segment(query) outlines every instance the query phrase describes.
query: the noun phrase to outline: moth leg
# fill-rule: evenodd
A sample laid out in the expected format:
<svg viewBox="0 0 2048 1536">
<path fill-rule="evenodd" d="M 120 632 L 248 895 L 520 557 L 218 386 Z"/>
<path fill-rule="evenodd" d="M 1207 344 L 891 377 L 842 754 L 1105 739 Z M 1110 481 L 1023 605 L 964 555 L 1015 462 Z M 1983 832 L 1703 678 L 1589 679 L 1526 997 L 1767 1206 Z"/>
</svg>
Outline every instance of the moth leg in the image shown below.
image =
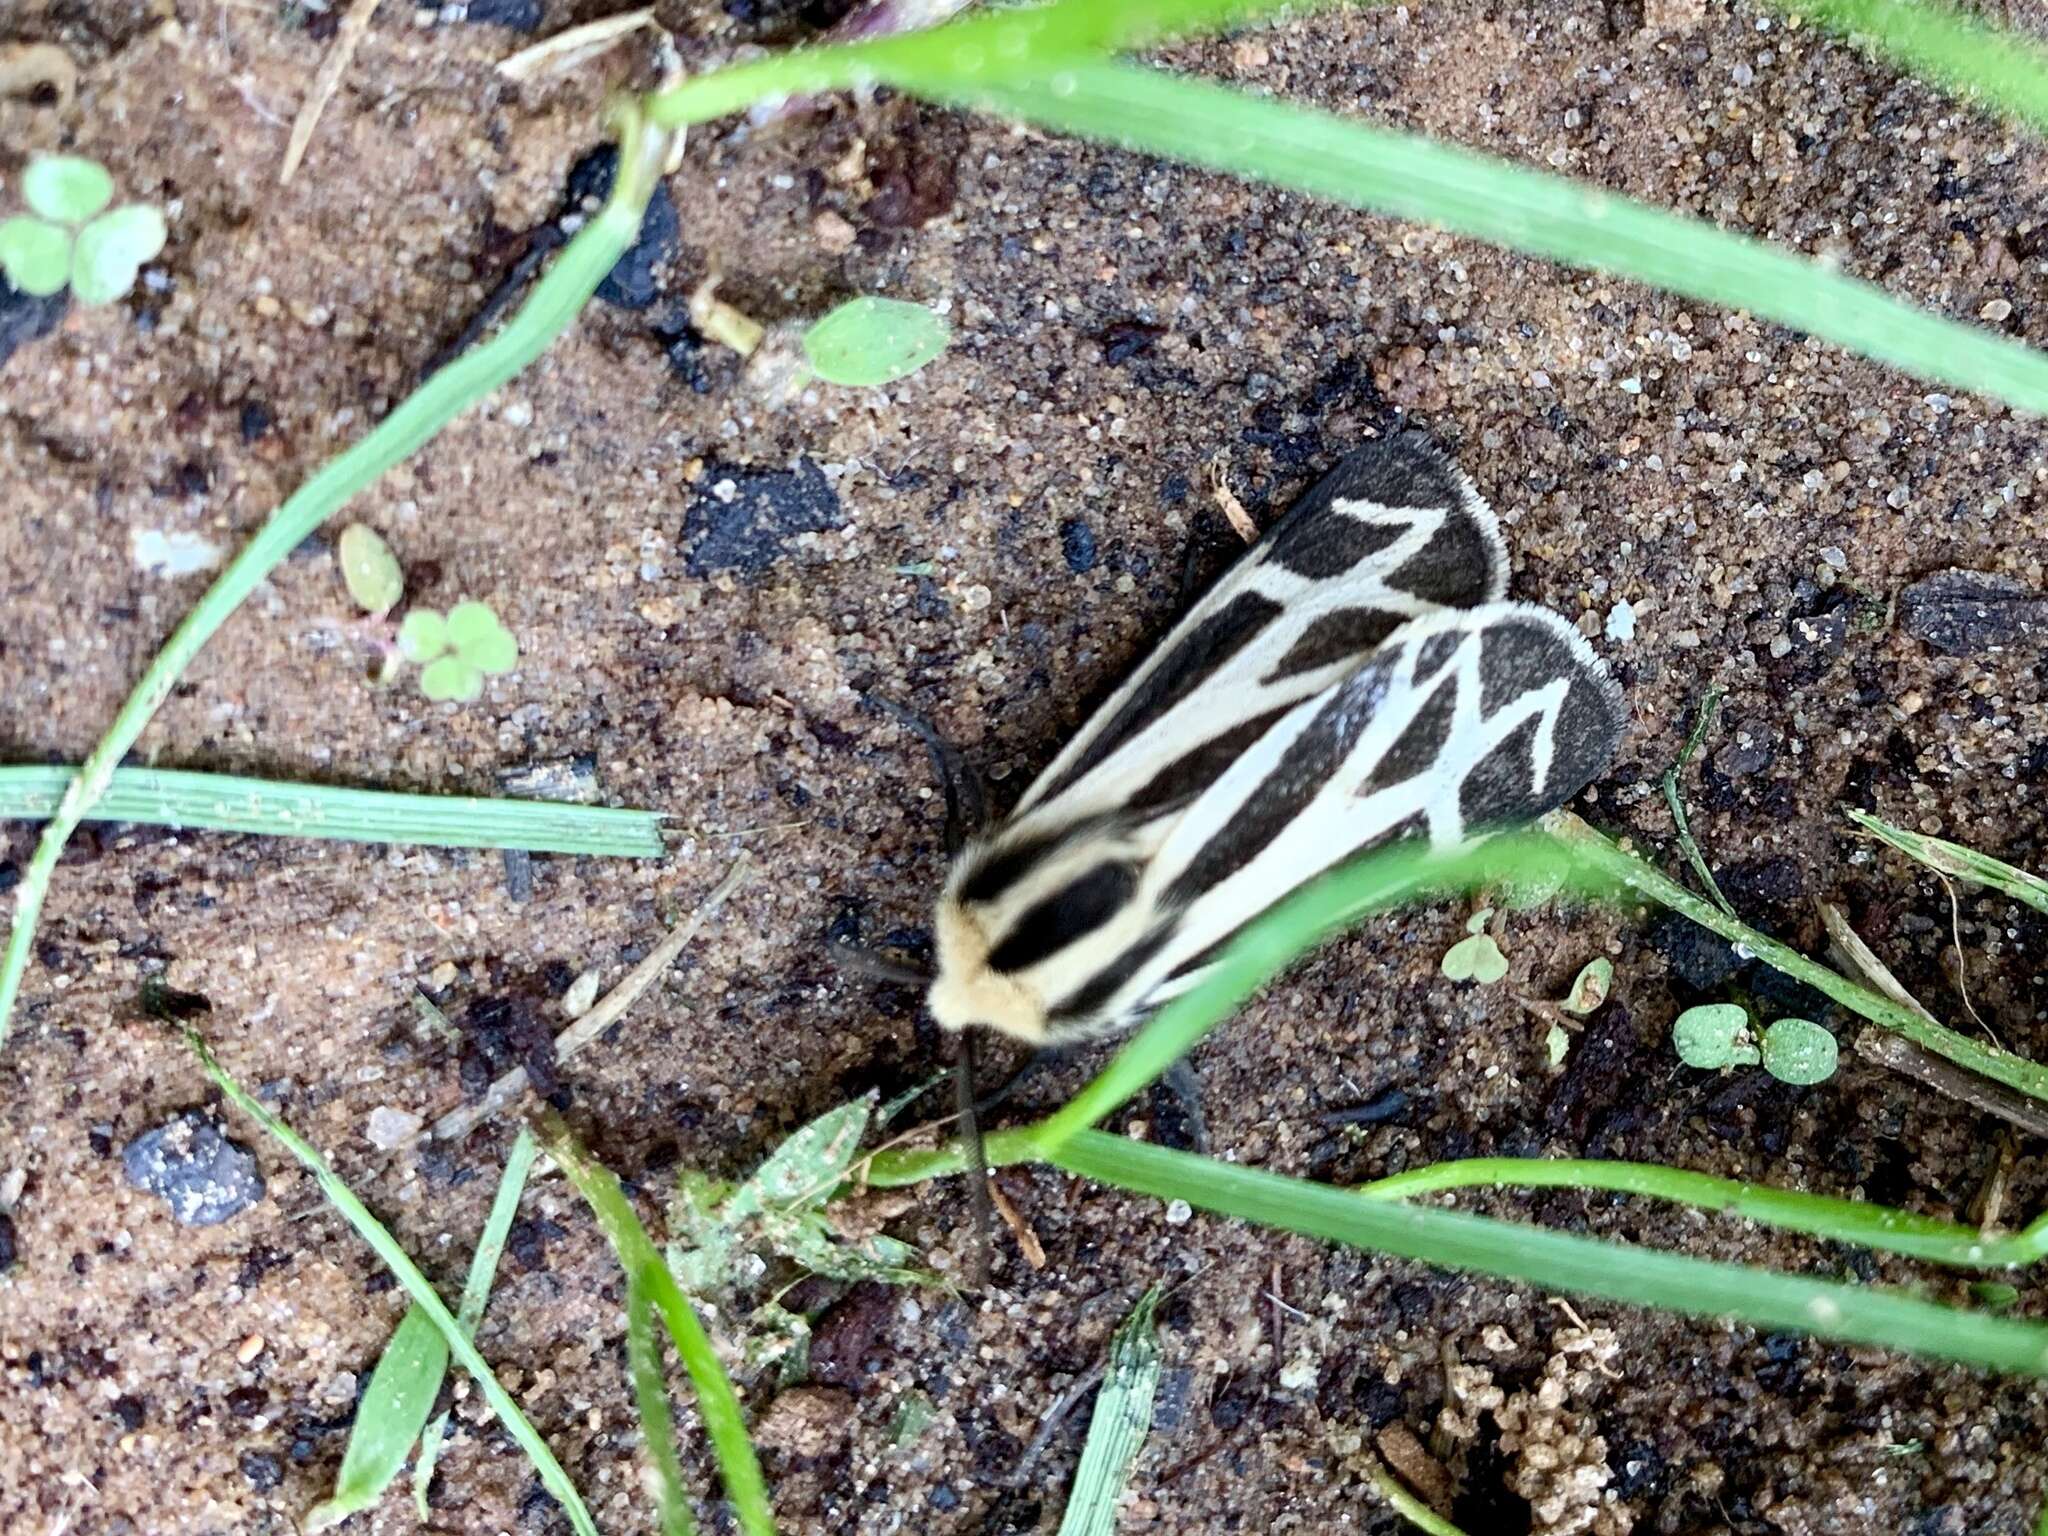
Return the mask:
<svg viewBox="0 0 2048 1536">
<path fill-rule="evenodd" d="M 964 754 L 945 739 L 929 721 L 885 698 L 872 694 L 864 696 L 876 707 L 919 737 L 926 747 L 936 776 L 940 781 L 946 804 L 945 847 L 949 858 L 956 856 L 969 838 L 988 822 L 988 796 L 981 776 Z"/>
<path fill-rule="evenodd" d="M 1207 1156 L 1210 1149 L 1200 1081 L 1188 1059 L 1182 1056 L 1165 1072 L 1153 1087 L 1155 1113 L 1162 1111 L 1159 1141 L 1161 1145 L 1176 1146 Z"/>
</svg>

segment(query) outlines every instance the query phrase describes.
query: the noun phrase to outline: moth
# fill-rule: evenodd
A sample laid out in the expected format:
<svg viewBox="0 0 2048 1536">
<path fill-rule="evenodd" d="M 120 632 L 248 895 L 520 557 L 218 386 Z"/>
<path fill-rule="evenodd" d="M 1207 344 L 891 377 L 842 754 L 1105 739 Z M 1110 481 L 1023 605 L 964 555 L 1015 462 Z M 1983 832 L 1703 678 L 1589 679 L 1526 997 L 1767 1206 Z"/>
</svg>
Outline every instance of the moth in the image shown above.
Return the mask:
<svg viewBox="0 0 2048 1536">
<path fill-rule="evenodd" d="M 1507 600 L 1508 552 L 1494 514 L 1465 477 L 1419 432 L 1371 441 L 1346 457 L 1249 549 L 1079 731 L 1000 824 L 959 850 L 937 905 L 929 1012 L 948 1030 L 991 1029 L 1040 1047 L 1118 1034 L 1197 983 L 1236 932 L 1302 884 L 1344 862 L 1406 838 L 1449 850 L 1562 805 L 1604 770 L 1625 723 L 1620 692 L 1577 632 L 1553 613 Z"/>
</svg>

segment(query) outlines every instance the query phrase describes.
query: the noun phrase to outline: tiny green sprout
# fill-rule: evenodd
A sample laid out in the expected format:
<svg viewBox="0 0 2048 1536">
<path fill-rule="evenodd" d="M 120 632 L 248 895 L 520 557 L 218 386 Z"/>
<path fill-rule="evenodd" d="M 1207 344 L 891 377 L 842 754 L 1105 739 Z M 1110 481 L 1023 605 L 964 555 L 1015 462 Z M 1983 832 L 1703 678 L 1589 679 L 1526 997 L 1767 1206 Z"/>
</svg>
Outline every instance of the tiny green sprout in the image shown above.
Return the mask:
<svg viewBox="0 0 2048 1536">
<path fill-rule="evenodd" d="M 1571 1041 L 1570 1035 L 1560 1024 L 1552 1023 L 1547 1031 L 1545 1043 L 1548 1063 L 1553 1069 L 1562 1065 L 1569 1052 Z"/>
<path fill-rule="evenodd" d="M 1813 1022 L 1798 1018 L 1782 1018 L 1769 1025 L 1763 1033 L 1761 1055 L 1764 1069 L 1782 1082 L 1802 1086 L 1823 1082 L 1835 1073 L 1838 1061 L 1838 1045 L 1833 1035 Z"/>
<path fill-rule="evenodd" d="M 0 270 L 17 290 L 33 297 L 49 297 L 69 286 L 80 302 L 90 305 L 111 303 L 130 291 L 140 267 L 161 252 L 168 234 L 162 212 L 144 204 L 132 204 L 108 210 L 114 194 L 113 179 L 99 163 L 76 156 L 44 156 L 32 161 L 22 176 L 22 191 L 31 213 L 0 221 Z"/>
<path fill-rule="evenodd" d="M 1992 1311 L 2005 1311 L 2016 1305 L 2020 1299 L 2020 1290 L 2008 1282 L 1981 1280 L 1970 1283 L 1970 1290 L 1974 1297 Z"/>
<path fill-rule="evenodd" d="M 950 329 L 945 320 L 923 305 L 866 295 L 843 303 L 812 324 L 802 335 L 803 350 L 813 372 L 828 383 L 858 387 L 887 384 L 915 372 L 942 352 L 950 340 Z"/>
<path fill-rule="evenodd" d="M 1474 933 L 1456 943 L 1445 953 L 1440 964 L 1441 974 L 1453 981 L 1469 980 L 1484 985 L 1496 983 L 1508 973 L 1508 962 L 1496 942 L 1485 933 Z"/>
<path fill-rule="evenodd" d="M 1611 991 L 1613 972 L 1612 962 L 1603 956 L 1587 964 L 1576 977 L 1567 995 L 1558 1005 L 1563 1011 L 1582 1017 L 1589 1015 L 1605 1002 Z"/>
<path fill-rule="evenodd" d="M 480 697 L 484 676 L 508 673 L 517 665 L 517 643 L 487 604 L 471 601 L 458 604 L 445 616 L 431 610 L 413 610 L 400 625 L 397 642 L 400 655 L 422 668 L 420 686 L 427 698 L 436 701 L 470 702 Z"/>
<path fill-rule="evenodd" d="M 1749 1017 L 1740 1005 L 1724 1003 L 1697 1006 L 1684 1010 L 1673 1023 L 1672 1036 L 1678 1055 L 1689 1066 L 1707 1071 L 1735 1065 L 1756 1065 L 1762 1057 L 1748 1035 Z"/>
<path fill-rule="evenodd" d="M 338 557 L 343 578 L 352 599 L 372 617 L 381 618 L 393 609 L 402 597 L 404 588 L 402 572 L 398 562 L 383 539 L 367 526 L 357 523 L 344 528 L 338 542 Z"/>
</svg>

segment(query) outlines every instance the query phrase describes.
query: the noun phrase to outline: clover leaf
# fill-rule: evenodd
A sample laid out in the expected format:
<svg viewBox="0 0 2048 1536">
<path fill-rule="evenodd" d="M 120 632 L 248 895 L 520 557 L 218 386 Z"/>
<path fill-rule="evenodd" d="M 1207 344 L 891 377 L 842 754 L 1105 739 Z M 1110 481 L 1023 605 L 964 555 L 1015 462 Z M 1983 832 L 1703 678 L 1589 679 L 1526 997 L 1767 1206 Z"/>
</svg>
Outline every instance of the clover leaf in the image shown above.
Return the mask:
<svg viewBox="0 0 2048 1536">
<path fill-rule="evenodd" d="M 0 271 L 19 292 L 34 297 L 50 297 L 68 286 L 82 304 L 112 303 L 130 290 L 142 265 L 161 252 L 168 234 L 162 212 L 143 203 L 107 210 L 115 189 L 111 177 L 99 163 L 76 156 L 47 156 L 33 160 L 22 176 L 22 191 L 32 213 L 0 221 Z"/>
<path fill-rule="evenodd" d="M 1787 1084 L 1804 1086 L 1823 1082 L 1833 1075 L 1838 1066 L 1838 1045 L 1833 1035 L 1823 1027 L 1805 1019 L 1789 1017 L 1772 1022 L 1764 1032 L 1761 1045 L 1762 1065 L 1769 1074 Z"/>
<path fill-rule="evenodd" d="M 1456 981 L 1470 980 L 1483 985 L 1499 982 L 1507 973 L 1509 968 L 1507 960 L 1492 937 L 1483 933 L 1477 933 L 1460 940 L 1442 957 L 1440 971 L 1446 978 Z"/>
<path fill-rule="evenodd" d="M 420 687 L 429 700 L 471 702 L 481 695 L 484 677 L 512 672 L 518 661 L 518 644 L 486 603 L 469 601 L 460 603 L 445 616 L 430 610 L 413 610 L 400 625 L 397 642 L 400 655 L 422 667 Z"/>
</svg>

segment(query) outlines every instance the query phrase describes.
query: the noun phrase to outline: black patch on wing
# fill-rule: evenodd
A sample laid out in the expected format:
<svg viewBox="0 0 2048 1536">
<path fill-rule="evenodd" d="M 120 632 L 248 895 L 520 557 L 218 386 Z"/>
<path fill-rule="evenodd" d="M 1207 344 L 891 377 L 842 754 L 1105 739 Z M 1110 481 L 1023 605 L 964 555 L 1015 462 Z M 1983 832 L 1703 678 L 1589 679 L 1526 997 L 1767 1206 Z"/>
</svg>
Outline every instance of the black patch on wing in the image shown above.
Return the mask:
<svg viewBox="0 0 2048 1536">
<path fill-rule="evenodd" d="M 1210 786 L 1294 705 L 1286 705 L 1250 719 L 1192 749 L 1160 770 L 1131 797 L 1128 807 L 1136 813 L 1150 813 L 1184 805 Z"/>
<path fill-rule="evenodd" d="M 1305 730 L 1289 746 L 1269 775 L 1248 794 L 1227 826 L 1211 837 L 1173 882 L 1165 896 L 1167 906 L 1183 906 L 1243 868 L 1268 846 L 1317 794 L 1369 724 L 1386 694 L 1394 662 L 1393 657 L 1381 656 L 1368 661 L 1360 671 L 1337 686 Z"/>
<path fill-rule="evenodd" d="M 1429 541 L 1387 579 L 1387 586 L 1426 601 L 1449 607 L 1473 607 L 1490 595 L 1489 580 L 1497 553 L 1460 502 L 1446 517 Z"/>
<path fill-rule="evenodd" d="M 1282 605 L 1256 592 L 1243 592 L 1172 645 L 1115 714 L 1091 740 L 1086 750 L 1042 799 L 1064 792 L 1110 756 L 1115 750 L 1149 726 L 1226 663 L 1282 612 Z"/>
<path fill-rule="evenodd" d="M 1532 753 L 1540 719 L 1533 716 L 1523 721 L 1468 771 L 1459 788 L 1460 819 L 1468 829 L 1485 829 L 1528 821 L 1558 803 L 1537 790 Z"/>
<path fill-rule="evenodd" d="M 1480 677 L 1482 686 L 1480 708 L 1489 717 L 1511 699 L 1562 676 L 1578 678 L 1587 670 L 1580 654 L 1564 637 L 1539 618 L 1511 614 L 1488 623 L 1481 632 Z"/>
<path fill-rule="evenodd" d="M 1361 798 L 1406 780 L 1428 769 L 1442 753 L 1455 711 L 1458 690 L 1456 677 L 1447 677 L 1442 680 L 1407 725 L 1383 753 L 1358 791 Z"/>
<path fill-rule="evenodd" d="M 1136 893 L 1139 872 L 1129 863 L 1106 862 L 1075 878 L 1060 890 L 1029 907 L 988 957 L 989 968 L 1002 974 L 1024 970 L 1043 961 L 1102 926 Z"/>
<path fill-rule="evenodd" d="M 1362 444 L 1331 469 L 1266 536 L 1264 554 L 1287 569 L 1315 579 L 1341 575 L 1390 545 L 1407 530 L 1402 523 L 1367 523 L 1331 511 L 1336 501 L 1367 502 L 1386 508 L 1457 509 L 1463 504 L 1456 475 L 1436 448 L 1421 433 L 1411 432 Z"/>
<path fill-rule="evenodd" d="M 1048 1012 L 1048 1022 L 1053 1028 L 1070 1027 L 1092 1020 L 1171 938 L 1175 925 L 1169 922 L 1161 925 L 1139 942 L 1131 946 Z"/>
<path fill-rule="evenodd" d="M 977 862 L 956 890 L 959 900 L 972 904 L 984 904 L 996 900 L 1009 888 L 1029 875 L 1040 863 L 1077 837 L 1093 833 L 1108 817 L 1090 817 L 1057 829 L 1019 838 L 995 846 L 978 849 L 966 855 Z"/>
<path fill-rule="evenodd" d="M 1343 660 L 1359 658 L 1380 644 L 1404 621 L 1400 615 L 1370 606 L 1335 610 L 1314 619 L 1272 671 L 1261 681 L 1268 685 Z"/>
</svg>

